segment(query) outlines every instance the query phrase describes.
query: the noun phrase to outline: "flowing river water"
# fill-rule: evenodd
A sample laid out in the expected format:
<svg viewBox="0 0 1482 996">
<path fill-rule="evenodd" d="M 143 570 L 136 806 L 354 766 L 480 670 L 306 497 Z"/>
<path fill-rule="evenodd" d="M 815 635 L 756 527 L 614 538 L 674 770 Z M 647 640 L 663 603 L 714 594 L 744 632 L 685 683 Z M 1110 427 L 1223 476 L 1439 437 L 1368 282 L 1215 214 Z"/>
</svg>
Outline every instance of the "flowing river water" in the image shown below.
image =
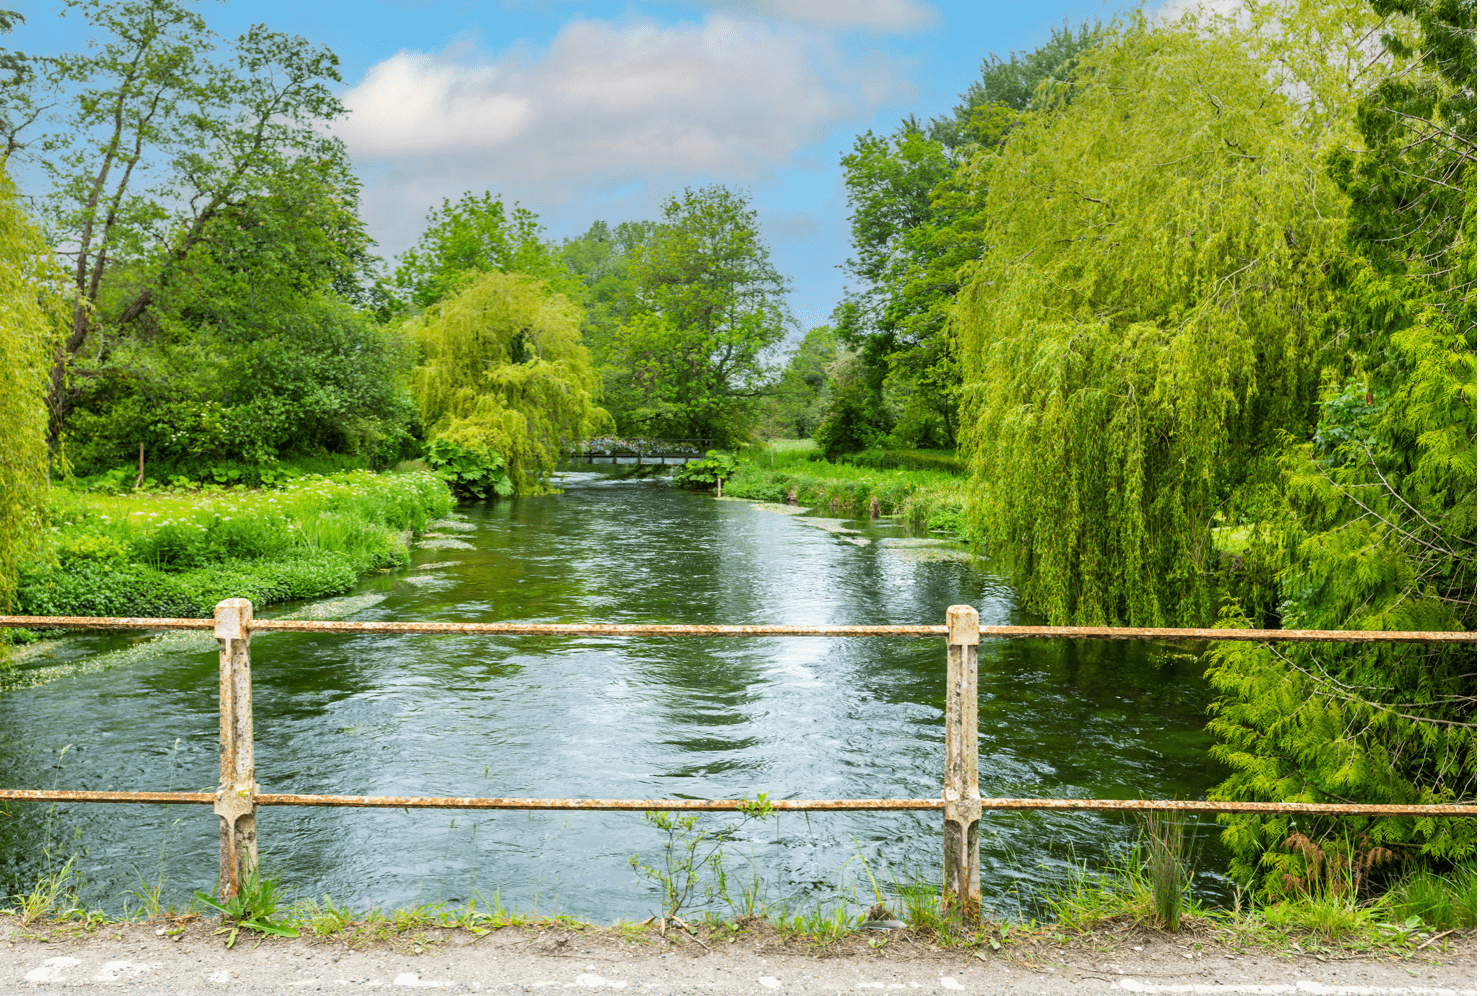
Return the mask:
<svg viewBox="0 0 1482 996">
<path fill-rule="evenodd" d="M 942 791 L 945 649 L 941 639 L 694 639 L 259 634 L 252 644 L 257 780 L 269 792 L 540 797 L 833 798 L 934 797 Z M 349 598 L 273 611 L 370 620 L 839 624 L 940 624 L 949 604 L 975 604 L 985 624 L 1033 623 L 1004 582 L 973 561 L 891 523 L 810 518 L 674 490 L 663 483 L 573 473 L 561 494 L 464 507 L 415 551 L 412 567 L 371 577 Z M 258 821 L 264 868 L 295 895 L 332 898 L 357 910 L 479 899 L 521 911 L 560 912 L 600 921 L 648 916 L 659 908 L 658 889 L 628 862 L 661 863 L 664 835 L 634 813 L 263 808 Z M 1209 693 L 1197 654 L 1170 645 L 1051 641 L 985 641 L 980 650 L 980 774 L 984 796 L 1196 798 L 1222 777 L 1204 728 Z M 207 635 L 94 635 L 70 639 L 22 662 L 44 680 L 0 696 L 0 787 L 214 791 L 217 774 L 217 653 Z M 88 906 L 119 912 L 153 894 L 178 906 L 216 880 L 217 819 L 206 806 L 12 804 L 0 818 L 0 888 L 13 895 L 74 856 Z M 940 815 L 908 813 L 787 814 L 743 826 L 726 845 L 732 886 L 760 880 L 764 900 L 798 910 L 874 901 L 872 880 L 885 892 L 940 879 Z M 984 904 L 1006 917 L 1034 915 L 1043 889 L 1065 881 L 1071 863 L 1105 867 L 1136 845 L 1136 822 L 1118 814 L 986 813 L 981 829 Z M 1223 893 L 1216 827 L 1199 830 L 1196 891 L 1212 900 Z"/>
</svg>

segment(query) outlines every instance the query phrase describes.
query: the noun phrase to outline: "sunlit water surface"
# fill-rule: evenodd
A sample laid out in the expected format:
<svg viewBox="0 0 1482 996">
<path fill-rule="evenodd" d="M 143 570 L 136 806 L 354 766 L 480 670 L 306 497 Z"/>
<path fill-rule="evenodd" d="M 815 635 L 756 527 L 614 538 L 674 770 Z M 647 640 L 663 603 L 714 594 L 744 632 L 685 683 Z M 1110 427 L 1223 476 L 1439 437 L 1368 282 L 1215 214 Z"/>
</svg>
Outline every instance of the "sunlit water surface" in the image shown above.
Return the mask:
<svg viewBox="0 0 1482 996">
<path fill-rule="evenodd" d="M 669 639 L 262 634 L 252 641 L 257 777 L 265 792 L 539 797 L 828 798 L 931 797 L 941 794 L 945 652 L 941 639 Z M 890 523 L 806 520 L 646 482 L 579 474 L 566 479 L 564 494 L 464 507 L 407 569 L 372 576 L 342 608 L 361 620 L 843 624 L 938 624 L 951 603 L 975 604 L 987 624 L 1033 623 L 1004 583 L 975 563 L 933 558 Z M 629 867 L 632 856 L 657 863 L 664 837 L 635 813 L 487 812 L 263 808 L 258 823 L 265 868 L 299 896 L 329 896 L 357 908 L 481 900 L 605 921 L 646 916 L 658 908 L 658 890 Z M 986 641 L 980 655 L 980 773 L 984 796 L 1197 797 L 1220 778 L 1204 727 L 1209 694 L 1197 656 L 1175 648 L 1111 642 Z M 217 653 L 202 636 L 94 636 L 69 641 L 23 666 L 63 668 L 64 677 L 0 696 L 0 787 L 214 791 L 217 774 Z M 12 895 L 76 853 L 89 905 L 119 912 L 153 889 L 178 906 L 216 879 L 216 819 L 207 807 L 17 804 L 0 821 L 1 886 Z M 940 815 L 927 813 L 788 814 L 744 827 L 729 846 L 733 880 L 761 877 L 767 901 L 797 909 L 873 899 L 871 876 L 885 892 L 940 877 Z M 1068 861 L 1103 866 L 1134 844 L 1137 825 L 1121 815 L 989 813 L 981 824 L 984 902 L 1006 916 L 1033 915 L 1040 890 L 1066 879 Z M 1218 899 L 1224 858 L 1209 828 L 1201 828 L 1199 892 Z"/>
</svg>

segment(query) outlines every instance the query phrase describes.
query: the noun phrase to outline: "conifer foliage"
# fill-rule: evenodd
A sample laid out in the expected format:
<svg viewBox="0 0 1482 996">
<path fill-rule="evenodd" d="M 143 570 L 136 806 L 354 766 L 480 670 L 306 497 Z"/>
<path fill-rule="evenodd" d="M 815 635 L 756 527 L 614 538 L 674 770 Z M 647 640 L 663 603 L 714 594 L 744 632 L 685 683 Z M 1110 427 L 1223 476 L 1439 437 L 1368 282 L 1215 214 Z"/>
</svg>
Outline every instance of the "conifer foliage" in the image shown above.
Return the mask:
<svg viewBox="0 0 1482 996">
<path fill-rule="evenodd" d="M 1283 624 L 1289 627 L 1406 630 L 1476 630 L 1476 6 L 1466 3 L 1377 1 L 1375 10 L 1394 18 L 1384 41 L 1391 65 L 1357 105 L 1361 142 L 1332 154 L 1329 170 L 1351 199 L 1345 252 L 1331 262 L 1342 292 L 1341 354 L 1329 366 L 1316 431 L 1281 455 L 1281 475 L 1266 494 L 1270 521 L 1255 535 L 1261 556 L 1277 566 Z M 1363 651 L 1328 646 L 1289 653 L 1272 647 L 1224 645 L 1214 653 L 1216 753 L 1234 772 L 1214 793 L 1219 798 L 1431 803 L 1476 798 L 1476 647 L 1381 646 Z M 1447 865 L 1476 857 L 1476 821 L 1404 818 L 1323 820 L 1299 827 L 1305 847 L 1295 847 L 1292 820 L 1238 817 L 1226 833 L 1238 873 L 1274 895 L 1302 884 L 1316 846 L 1348 863 L 1382 853 Z"/>
</svg>

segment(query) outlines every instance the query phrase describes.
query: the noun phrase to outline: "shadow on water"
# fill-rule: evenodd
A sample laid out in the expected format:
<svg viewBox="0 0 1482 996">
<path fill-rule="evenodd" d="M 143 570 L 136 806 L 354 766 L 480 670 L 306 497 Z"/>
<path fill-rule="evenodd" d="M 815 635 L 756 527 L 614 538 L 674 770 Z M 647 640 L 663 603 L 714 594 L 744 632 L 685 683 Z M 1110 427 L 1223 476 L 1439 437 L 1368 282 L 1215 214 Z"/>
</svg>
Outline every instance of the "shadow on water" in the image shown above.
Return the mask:
<svg viewBox="0 0 1482 996">
<path fill-rule="evenodd" d="M 945 653 L 939 639 L 667 639 L 271 634 L 253 640 L 257 778 L 266 791 L 417 795 L 737 798 L 928 797 L 940 794 Z M 351 605 L 357 619 L 856 624 L 939 622 L 950 603 L 976 604 L 986 623 L 1029 622 L 1002 581 L 973 563 L 914 556 L 899 525 L 806 521 L 649 482 L 574 474 L 564 493 L 459 509 L 449 542 L 416 551 L 410 568 L 369 577 Z M 662 839 L 635 814 L 263 809 L 258 821 L 266 867 L 299 891 L 365 907 L 500 896 L 506 906 L 604 919 L 653 913 L 657 894 L 628 867 L 632 854 L 656 858 Z M 981 647 L 980 768 L 984 795 L 1198 797 L 1222 776 L 1208 756 L 1202 666 L 1186 649 L 1145 644 L 992 640 Z M 209 644 L 92 636 L 52 651 L 82 664 L 74 674 L 0 697 L 0 784 L 15 787 L 212 790 L 216 779 L 216 659 Z M 35 882 L 49 835 L 54 849 L 78 848 L 90 903 L 117 911 L 130 888 L 164 879 L 163 897 L 178 904 L 215 879 L 216 820 L 207 807 L 14 805 L 0 820 L 0 886 L 12 893 Z M 859 858 L 884 882 L 937 875 L 941 821 L 933 813 L 789 815 L 746 829 L 738 846 L 779 896 L 808 901 L 836 896 L 851 876 L 864 897 Z M 1136 840 L 1135 826 L 1120 814 L 987 814 L 982 827 L 985 901 L 1012 914 L 1025 891 L 1063 878 L 1071 859 L 1097 864 Z M 1218 899 L 1224 856 L 1206 831 L 1198 891 Z"/>
</svg>

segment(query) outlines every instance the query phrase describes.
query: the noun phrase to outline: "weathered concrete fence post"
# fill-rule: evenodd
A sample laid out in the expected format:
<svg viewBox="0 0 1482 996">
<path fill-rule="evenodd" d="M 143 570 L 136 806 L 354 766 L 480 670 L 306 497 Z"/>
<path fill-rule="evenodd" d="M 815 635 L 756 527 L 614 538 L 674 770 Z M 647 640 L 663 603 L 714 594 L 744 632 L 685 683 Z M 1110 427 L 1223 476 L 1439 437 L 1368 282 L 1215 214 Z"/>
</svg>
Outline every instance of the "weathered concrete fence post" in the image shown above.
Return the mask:
<svg viewBox="0 0 1482 996">
<path fill-rule="evenodd" d="M 219 643 L 220 679 L 220 778 L 215 800 L 215 812 L 220 818 L 220 850 L 219 887 L 222 898 L 238 895 L 242 881 L 257 862 L 256 818 L 258 786 L 255 782 L 251 693 L 250 644 L 253 607 L 250 600 L 238 598 L 224 600 L 216 605 L 214 634 Z"/>
<path fill-rule="evenodd" d="M 944 909 L 957 908 L 964 920 L 977 921 L 981 912 L 979 827 L 982 811 L 978 780 L 978 737 L 977 733 L 979 616 L 974 607 L 956 604 L 946 611 L 948 653 L 945 711 L 946 758 L 943 797 Z"/>
</svg>

